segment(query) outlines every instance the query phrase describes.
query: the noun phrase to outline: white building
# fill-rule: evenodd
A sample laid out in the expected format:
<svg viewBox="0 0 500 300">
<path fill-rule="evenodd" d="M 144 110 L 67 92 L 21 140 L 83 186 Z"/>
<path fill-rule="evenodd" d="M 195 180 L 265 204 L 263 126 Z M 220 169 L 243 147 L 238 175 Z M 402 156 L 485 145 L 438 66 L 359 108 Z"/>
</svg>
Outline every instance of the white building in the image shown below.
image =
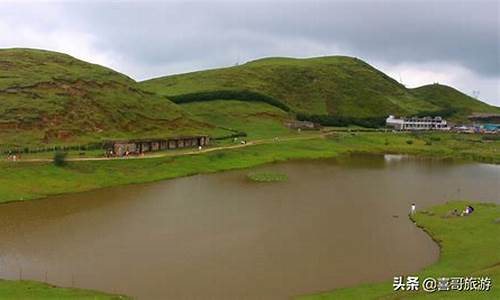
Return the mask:
<svg viewBox="0 0 500 300">
<path fill-rule="evenodd" d="M 422 117 L 424 118 L 412 117 L 408 118 L 404 117 L 400 117 L 398 118 L 391 115 L 386 119 L 386 126 L 392 127 L 397 130 L 448 130 L 449 128 L 446 121 L 440 117 Z"/>
</svg>

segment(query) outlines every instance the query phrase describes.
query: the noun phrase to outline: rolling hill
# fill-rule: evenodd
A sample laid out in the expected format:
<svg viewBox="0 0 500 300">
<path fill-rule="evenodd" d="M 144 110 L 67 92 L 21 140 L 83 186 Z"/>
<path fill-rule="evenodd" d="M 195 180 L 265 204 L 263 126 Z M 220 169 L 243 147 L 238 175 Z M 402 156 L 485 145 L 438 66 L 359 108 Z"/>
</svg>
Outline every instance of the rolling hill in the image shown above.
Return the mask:
<svg viewBox="0 0 500 300">
<path fill-rule="evenodd" d="M 447 113 L 457 105 L 457 109 L 448 116 L 452 119 L 463 119 L 471 112 L 498 111 L 499 108 L 488 105 L 467 96 L 449 87 L 432 85 L 416 89 L 408 89 L 391 78 L 368 64 L 356 58 L 340 56 L 304 59 L 284 58 L 270 58 L 253 61 L 242 65 L 226 68 L 195 72 L 152 79 L 140 83 L 144 89 L 169 97 L 175 102 L 186 102 L 200 100 L 220 99 L 225 94 L 234 99 L 238 93 L 249 99 L 247 93 L 255 93 L 254 98 L 267 97 L 288 107 L 294 112 L 312 115 L 323 115 L 350 118 L 381 118 L 391 114 L 399 115 L 432 114 Z"/>
<path fill-rule="evenodd" d="M 450 87 L 439 85 L 430 85 L 410 90 L 359 59 L 342 56 L 312 58 L 308 59 L 276 58 L 261 59 L 237 66 L 169 76 L 138 82 L 113 70 L 76 59 L 68 55 L 49 51 L 30 49 L 0 49 L 0 150 L 95 143 L 104 139 L 162 137 L 191 134 L 205 134 L 224 136 L 243 131 L 251 135 L 264 136 L 286 133 L 283 122 L 294 116 L 310 118 L 341 118 L 346 123 L 369 119 L 381 123 L 388 114 L 404 115 L 441 114 L 452 120 L 464 120 L 470 113 L 500 113 L 500 108 L 488 105 L 461 93 Z M 274 128 L 267 134 L 266 128 Z M 244 104 L 240 101 L 258 103 Z"/>
<path fill-rule="evenodd" d="M 189 114 L 170 101 L 153 93 L 142 90 L 135 81 L 110 69 L 78 60 L 68 55 L 48 51 L 28 49 L 0 49 L 0 144 L 2 148 L 45 145 L 62 143 L 69 144 L 93 142 L 108 138 L 169 136 L 204 130 L 206 124 L 192 120 Z"/>
<path fill-rule="evenodd" d="M 440 107 L 443 110 L 450 110 L 450 112 L 463 116 L 467 116 L 473 113 L 500 113 L 500 108 L 489 105 L 465 94 L 449 86 L 438 84 L 431 84 L 409 90 L 416 96 L 428 102 Z"/>
</svg>

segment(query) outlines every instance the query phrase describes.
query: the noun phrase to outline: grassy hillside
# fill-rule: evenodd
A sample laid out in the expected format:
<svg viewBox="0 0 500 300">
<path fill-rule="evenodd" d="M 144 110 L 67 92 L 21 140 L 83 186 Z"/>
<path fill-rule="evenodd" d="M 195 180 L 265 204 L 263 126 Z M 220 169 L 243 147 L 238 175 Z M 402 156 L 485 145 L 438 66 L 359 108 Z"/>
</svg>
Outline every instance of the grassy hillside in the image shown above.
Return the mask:
<svg viewBox="0 0 500 300">
<path fill-rule="evenodd" d="M 500 112 L 500 108 L 487 105 L 446 86 L 432 85 L 410 90 L 359 59 L 340 56 L 305 59 L 277 58 L 261 59 L 238 66 L 158 78 L 139 83 L 122 74 L 101 66 L 87 63 L 61 53 L 30 49 L 0 49 L 0 150 L 46 147 L 56 145 L 75 145 L 92 143 L 111 138 L 150 137 L 163 137 L 201 133 L 216 135 L 227 133 L 222 127 L 231 127 L 244 131 L 259 131 L 256 136 L 262 135 L 266 126 L 273 122 L 274 129 L 267 136 L 273 135 L 283 129 L 276 120 L 282 121 L 287 110 L 305 117 L 313 115 L 324 117 L 334 116 L 350 122 L 352 118 L 371 119 L 368 124 L 378 124 L 388 114 L 407 115 L 451 112 L 451 119 L 463 119 L 472 112 Z M 262 112 L 270 109 L 269 105 L 274 106 L 273 116 L 253 112 L 254 116 L 243 116 L 237 111 L 232 116 L 230 109 L 249 109 L 250 114 L 255 106 L 240 107 L 233 102 L 230 107 L 216 102 L 201 104 L 175 105 L 169 98 L 178 103 L 203 102 L 210 100 L 242 100 L 246 102 L 264 102 L 268 104 Z M 262 129 L 251 128 L 258 120 Z"/>
<path fill-rule="evenodd" d="M 266 103 L 256 103 L 231 100 L 216 100 L 208 102 L 197 102 L 182 104 L 181 107 L 192 114 L 196 118 L 203 122 L 209 123 L 217 125 L 216 136 L 226 136 L 235 133 L 245 133 L 248 139 L 268 138 L 293 134 L 284 124 L 289 117 L 288 114 L 280 109 Z"/>
<path fill-rule="evenodd" d="M 454 88 L 445 85 L 435 84 L 430 84 L 410 90 L 414 95 L 431 103 L 442 108 L 444 110 L 448 109 L 449 110 L 456 115 L 462 116 L 467 116 L 473 113 L 500 113 L 500 108 L 498 107 L 492 106 L 478 100 L 462 93 Z"/>
<path fill-rule="evenodd" d="M 98 141 L 103 138 L 167 136 L 202 130 L 203 126 L 189 119 L 188 115 L 175 104 L 155 94 L 141 90 L 136 82 L 126 76 L 104 67 L 84 62 L 67 55 L 53 52 L 29 49 L 0 49 L 0 144 L 2 148 L 24 147 L 28 146 L 33 147 L 59 143 L 72 144 Z"/>
<path fill-rule="evenodd" d="M 254 61 L 238 66 L 163 77 L 142 82 L 141 86 L 150 91 L 174 98 L 180 98 L 184 101 L 190 97 L 196 97 L 201 93 L 214 92 L 214 99 L 220 91 L 249 91 L 271 97 L 290 107 L 292 111 L 316 115 L 326 115 L 344 117 L 365 118 L 382 117 L 390 114 L 412 115 L 420 113 L 437 113 L 455 106 L 455 96 L 458 96 L 457 105 L 468 109 L 455 111 L 454 115 L 472 111 L 488 111 L 498 109 L 461 94 L 450 93 L 426 95 L 418 89 L 410 90 L 366 63 L 356 58 L 340 56 L 303 59 L 281 58 L 269 58 Z"/>
</svg>

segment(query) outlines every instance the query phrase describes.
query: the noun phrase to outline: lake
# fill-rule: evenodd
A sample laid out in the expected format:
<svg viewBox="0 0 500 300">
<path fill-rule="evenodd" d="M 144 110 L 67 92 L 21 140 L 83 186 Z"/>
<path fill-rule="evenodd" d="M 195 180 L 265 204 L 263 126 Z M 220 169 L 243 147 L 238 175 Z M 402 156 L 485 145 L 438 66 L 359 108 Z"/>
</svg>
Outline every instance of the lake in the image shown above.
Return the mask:
<svg viewBox="0 0 500 300">
<path fill-rule="evenodd" d="M 406 217 L 413 201 L 419 210 L 451 199 L 467 199 L 500 203 L 500 166 L 476 163 L 460 163 L 395 155 L 375 156 L 355 156 L 333 160 L 297 161 L 267 165 L 251 169 L 188 177 L 148 184 L 124 186 L 27 202 L 12 203 L 0 206 L 0 278 L 39 280 L 62 286 L 87 288 L 128 295 L 143 299 L 286 299 L 296 295 L 312 293 L 369 282 L 392 280 L 393 276 L 409 274 L 435 262 L 439 255 L 438 246 Z M 277 183 L 255 183 L 248 180 L 246 174 L 260 170 L 275 171 L 288 174 L 288 181 Z"/>
</svg>

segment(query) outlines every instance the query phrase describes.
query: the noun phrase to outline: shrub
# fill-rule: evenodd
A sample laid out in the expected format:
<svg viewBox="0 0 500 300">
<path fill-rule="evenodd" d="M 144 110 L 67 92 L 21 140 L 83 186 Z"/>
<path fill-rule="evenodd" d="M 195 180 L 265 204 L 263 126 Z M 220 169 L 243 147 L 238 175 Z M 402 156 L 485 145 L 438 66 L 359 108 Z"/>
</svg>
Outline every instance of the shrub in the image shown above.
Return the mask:
<svg viewBox="0 0 500 300">
<path fill-rule="evenodd" d="M 248 133 L 240 131 L 242 132 L 237 132 L 233 134 L 229 135 L 222 136 L 213 138 L 213 140 L 221 140 L 232 139 L 242 137 L 246 137 Z"/>
<path fill-rule="evenodd" d="M 290 111 L 290 108 L 284 103 L 279 100 L 266 95 L 250 91 L 242 90 L 238 91 L 232 90 L 222 90 L 218 91 L 204 92 L 199 92 L 193 93 L 174 96 L 166 96 L 174 102 L 178 104 L 194 102 L 198 102 L 218 100 L 237 100 L 251 102 L 264 102 L 279 108 L 285 111 Z"/>
<path fill-rule="evenodd" d="M 311 115 L 304 113 L 299 112 L 296 116 L 298 120 L 303 121 L 310 121 L 324 126 L 345 127 L 351 125 L 356 125 L 369 128 L 379 128 L 385 126 L 385 117 L 374 117 L 360 118 L 340 116 L 322 115 Z"/>
<path fill-rule="evenodd" d="M 488 134 L 487 135 L 483 135 L 481 138 L 482 140 L 487 141 L 500 141 L 500 135 Z"/>
<path fill-rule="evenodd" d="M 413 144 L 413 140 L 408 140 L 405 142 L 409 145 L 412 145 Z"/>
<path fill-rule="evenodd" d="M 62 151 L 56 151 L 54 154 L 53 161 L 54 165 L 59 166 L 57 167 L 61 167 L 65 165 L 66 165 L 66 159 L 67 153 Z"/>
</svg>

